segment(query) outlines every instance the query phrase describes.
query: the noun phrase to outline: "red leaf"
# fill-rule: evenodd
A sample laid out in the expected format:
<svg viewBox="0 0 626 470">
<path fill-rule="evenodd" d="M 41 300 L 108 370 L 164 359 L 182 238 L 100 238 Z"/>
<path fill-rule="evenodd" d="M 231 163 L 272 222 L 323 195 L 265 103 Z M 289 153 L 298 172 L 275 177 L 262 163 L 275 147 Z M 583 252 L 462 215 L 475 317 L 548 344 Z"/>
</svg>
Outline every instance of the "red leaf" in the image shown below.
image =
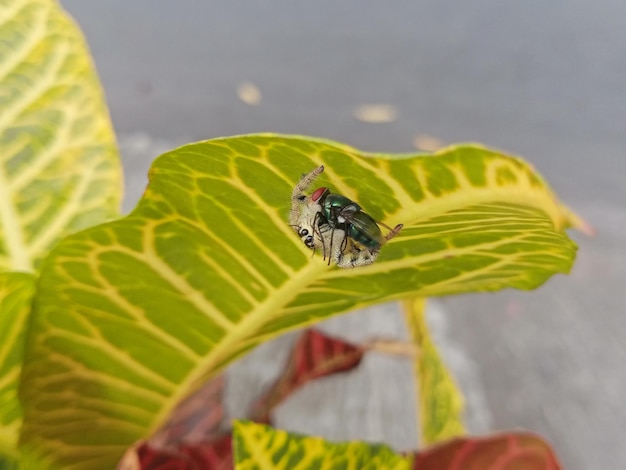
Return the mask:
<svg viewBox="0 0 626 470">
<path fill-rule="evenodd" d="M 425 450 L 415 455 L 414 470 L 560 470 L 561 466 L 551 448 L 541 437 L 528 433 L 517 433 L 513 432 L 481 438 L 459 438 Z"/>
<path fill-rule="evenodd" d="M 185 445 L 181 446 L 181 453 L 189 457 L 196 465 L 198 469 L 227 470 L 231 470 L 233 467 L 232 439 L 231 433 L 227 433 L 209 443 L 193 444 Z"/>
<path fill-rule="evenodd" d="M 224 411 L 222 395 L 225 380 L 221 376 L 207 382 L 198 390 L 180 403 L 172 413 L 167 423 L 148 440 L 139 442 L 128 450 L 118 465 L 118 470 L 202 470 L 206 469 L 229 470 L 233 468 L 230 432 L 221 430 Z"/>
<path fill-rule="evenodd" d="M 334 374 L 351 370 L 358 366 L 364 354 L 364 348 L 339 339 L 327 336 L 315 330 L 307 330 L 298 340 L 280 377 L 254 404 L 252 408 L 251 419 L 257 422 L 269 424 L 271 411 L 296 390 L 311 381 Z"/>
<path fill-rule="evenodd" d="M 208 442 L 189 444 L 182 444 L 174 449 L 163 450 L 151 447 L 149 443 L 142 444 L 137 450 L 137 454 L 139 461 L 139 469 L 144 470 L 202 470 L 206 469 L 217 470 L 230 470 L 234 469 L 231 439 L 231 434 L 229 433 Z"/>
<path fill-rule="evenodd" d="M 144 470 L 196 470 L 196 468 L 188 458 L 184 455 L 180 456 L 175 453 L 159 450 L 151 447 L 146 442 L 137 449 L 137 455 L 139 463 L 139 469 Z"/>
<path fill-rule="evenodd" d="M 181 443 L 208 441 L 223 434 L 221 427 L 224 414 L 222 396 L 224 385 L 224 376 L 219 376 L 207 382 L 198 390 L 180 403 L 171 414 L 167 423 L 148 440 L 151 448 L 162 449 L 176 448 Z"/>
</svg>

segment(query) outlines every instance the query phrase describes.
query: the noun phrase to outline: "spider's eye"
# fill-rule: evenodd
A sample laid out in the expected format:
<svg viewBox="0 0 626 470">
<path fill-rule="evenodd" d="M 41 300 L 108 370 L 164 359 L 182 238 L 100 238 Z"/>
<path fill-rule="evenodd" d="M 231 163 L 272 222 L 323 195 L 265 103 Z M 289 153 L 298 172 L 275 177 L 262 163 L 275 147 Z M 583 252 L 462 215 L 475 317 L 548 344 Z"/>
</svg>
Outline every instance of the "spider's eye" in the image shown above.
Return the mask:
<svg viewBox="0 0 626 470">
<path fill-rule="evenodd" d="M 305 195 L 301 195 L 297 196 L 297 199 L 301 201 L 303 201 L 307 198 L 306 197 Z"/>
<path fill-rule="evenodd" d="M 309 235 L 304 240 L 304 244 L 309 248 L 314 249 L 314 243 L 313 236 Z"/>
<path fill-rule="evenodd" d="M 300 236 L 305 236 L 309 234 L 307 233 L 309 233 L 307 229 L 303 229 L 299 232 Z"/>
</svg>

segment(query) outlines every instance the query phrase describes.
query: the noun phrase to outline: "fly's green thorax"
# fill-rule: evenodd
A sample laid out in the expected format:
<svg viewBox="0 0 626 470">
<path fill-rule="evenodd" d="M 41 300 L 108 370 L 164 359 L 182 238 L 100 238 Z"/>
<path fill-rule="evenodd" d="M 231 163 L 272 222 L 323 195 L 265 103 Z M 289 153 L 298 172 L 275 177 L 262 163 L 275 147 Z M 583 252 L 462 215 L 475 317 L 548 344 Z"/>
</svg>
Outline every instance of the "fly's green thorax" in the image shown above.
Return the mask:
<svg viewBox="0 0 626 470">
<path fill-rule="evenodd" d="M 337 194 L 327 193 L 320 202 L 323 214 L 331 226 L 345 228 L 349 237 L 359 244 L 370 250 L 378 249 L 384 242 L 384 238 L 381 231 L 376 222 L 373 218 L 361 210 L 361 208 L 357 203 L 342 195 Z"/>
</svg>

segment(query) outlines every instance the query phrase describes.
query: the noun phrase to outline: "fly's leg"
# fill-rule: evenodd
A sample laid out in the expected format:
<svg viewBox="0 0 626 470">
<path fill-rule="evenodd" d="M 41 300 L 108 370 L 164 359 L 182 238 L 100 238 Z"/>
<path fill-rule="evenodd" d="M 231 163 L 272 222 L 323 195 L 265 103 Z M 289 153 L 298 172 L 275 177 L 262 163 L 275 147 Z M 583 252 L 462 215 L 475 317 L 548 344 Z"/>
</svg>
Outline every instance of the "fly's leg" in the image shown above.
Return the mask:
<svg viewBox="0 0 626 470">
<path fill-rule="evenodd" d="M 389 229 L 390 231 L 385 237 L 386 241 L 388 241 L 395 237 L 400 231 L 403 227 L 403 224 L 399 224 L 397 225 L 392 229 L 385 225 L 386 224 L 381 223 L 381 225 L 382 225 Z"/>
<path fill-rule="evenodd" d="M 348 246 L 349 238 L 345 229 L 339 229 L 334 226 L 331 230 L 330 254 L 329 257 L 328 265 L 330 265 L 331 259 L 337 264 L 343 258 Z"/>
<path fill-rule="evenodd" d="M 346 236 L 344 231 L 330 226 L 327 223 L 325 226 L 326 230 L 322 240 L 325 245 L 325 258 L 328 257 L 328 264 L 330 267 L 331 261 L 336 263 L 337 261 L 342 255 L 341 247 L 342 241 Z"/>
<path fill-rule="evenodd" d="M 324 222 L 326 220 L 322 218 L 320 211 L 315 214 L 314 220 L 313 227 L 315 237 L 315 245 L 319 247 L 321 245 L 322 252 L 324 261 L 328 258 L 330 262 L 332 248 L 327 245 L 328 240 L 332 235 L 332 229 L 328 223 Z"/>
<path fill-rule="evenodd" d="M 328 264 L 333 263 L 338 264 L 343 257 L 348 243 L 348 237 L 345 231 L 339 228 L 333 227 L 327 224 L 325 224 L 320 226 L 321 238 L 322 243 L 325 245 L 325 260 L 328 256 Z"/>
</svg>

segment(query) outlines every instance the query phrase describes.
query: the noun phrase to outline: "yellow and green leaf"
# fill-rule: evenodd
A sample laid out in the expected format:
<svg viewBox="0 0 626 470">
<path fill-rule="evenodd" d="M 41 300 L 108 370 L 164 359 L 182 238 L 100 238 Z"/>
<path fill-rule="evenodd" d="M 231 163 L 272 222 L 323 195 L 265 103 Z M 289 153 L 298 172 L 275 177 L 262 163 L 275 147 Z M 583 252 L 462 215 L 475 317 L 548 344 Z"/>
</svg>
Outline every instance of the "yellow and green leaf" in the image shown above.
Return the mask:
<svg viewBox="0 0 626 470">
<path fill-rule="evenodd" d="M 0 2 L 0 271 L 35 271 L 51 248 L 65 235 L 116 216 L 121 194 L 121 172 L 113 133 L 101 90 L 81 33 L 53 0 L 5 0 Z"/>
<path fill-rule="evenodd" d="M 24 445 L 50 461 L 87 469 L 97 460 L 102 467 L 111 467 L 129 445 L 160 427 L 178 402 L 219 370 L 260 343 L 287 330 L 307 325 L 346 311 L 385 301 L 511 287 L 532 290 L 555 273 L 568 273 L 577 249 L 563 229 L 580 223 L 559 202 L 534 170 L 519 159 L 476 146 L 452 146 L 433 155 L 369 155 L 343 145 L 314 139 L 267 135 L 254 135 L 201 142 L 182 147 L 157 158 L 150 172 L 150 183 L 138 207 L 126 218 L 85 230 L 62 240 L 43 264 L 29 338 L 22 391 L 25 409 Z M 322 164 L 326 167 L 318 183 L 359 202 L 366 212 L 390 225 L 405 224 L 401 234 L 384 247 L 375 265 L 350 270 L 327 266 L 319 255 L 312 257 L 288 224 L 291 191 L 301 175 Z"/>
<path fill-rule="evenodd" d="M 410 470 L 412 458 L 395 453 L 389 446 L 355 441 L 340 443 L 332 443 L 318 437 L 304 436 L 245 421 L 235 421 L 233 432 L 233 441 L 236 470 L 305 470 L 332 469 Z"/>
<path fill-rule="evenodd" d="M 68 234 L 117 216 L 121 192 L 121 172 L 113 133 L 101 89 L 82 36 L 74 24 L 53 0 L 0 0 L 0 453 L 10 458 L 14 456 L 22 415 L 17 396 L 24 345 L 35 281 L 33 273 L 38 270 L 42 260 L 59 240 Z"/>
<path fill-rule="evenodd" d="M 418 347 L 418 354 L 415 361 L 415 372 L 418 386 L 417 397 L 419 416 L 420 443 L 427 445 L 442 442 L 463 435 L 465 431 L 462 418 L 463 408 L 463 397 L 452 376 L 444 364 L 430 335 L 426 320 L 425 299 L 421 298 L 414 298 L 403 301 L 407 326 L 413 342 Z"/>
</svg>

